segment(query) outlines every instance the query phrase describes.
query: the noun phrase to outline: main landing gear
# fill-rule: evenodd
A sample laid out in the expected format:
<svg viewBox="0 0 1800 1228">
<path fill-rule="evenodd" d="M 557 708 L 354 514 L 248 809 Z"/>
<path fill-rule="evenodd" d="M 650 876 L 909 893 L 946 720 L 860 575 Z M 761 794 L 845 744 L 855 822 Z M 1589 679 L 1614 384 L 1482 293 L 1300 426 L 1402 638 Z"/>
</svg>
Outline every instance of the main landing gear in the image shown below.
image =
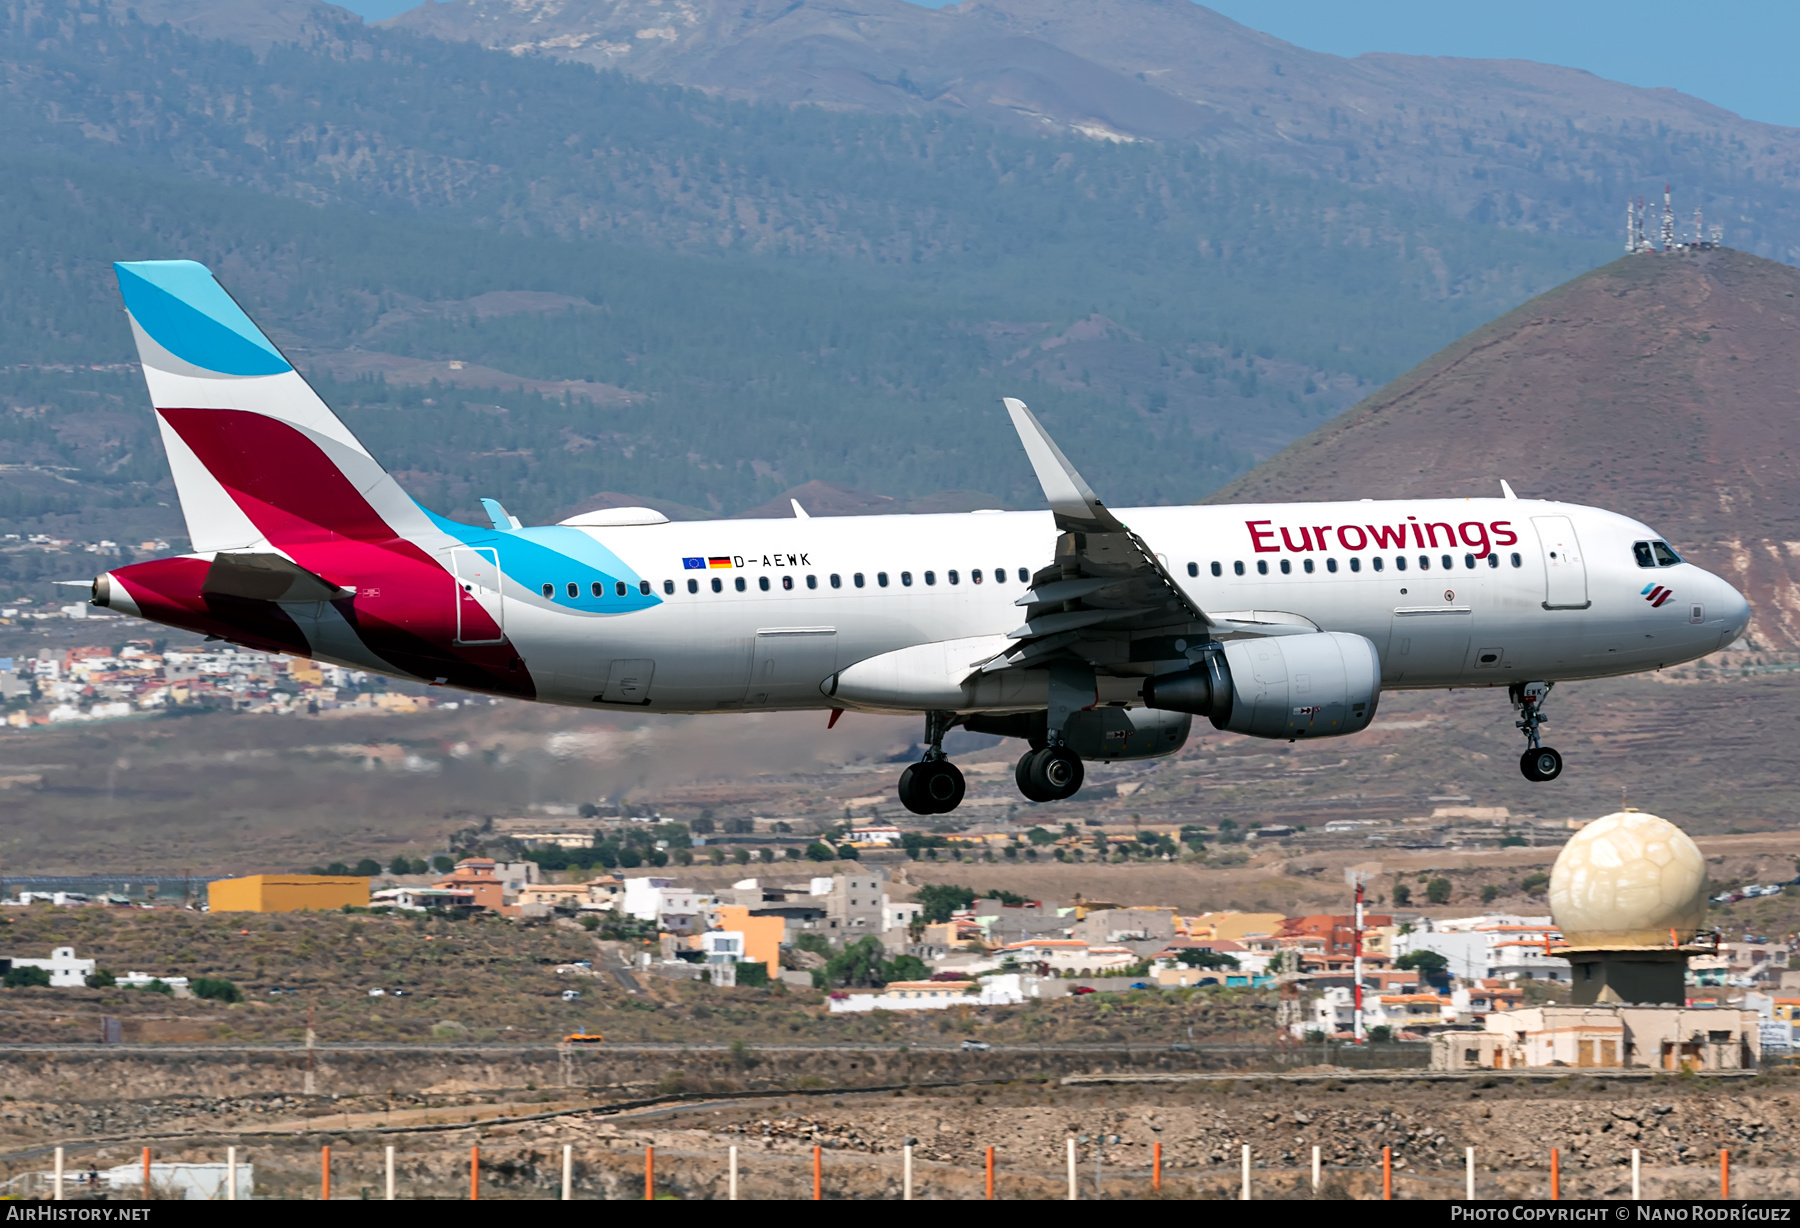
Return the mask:
<svg viewBox="0 0 1800 1228">
<path fill-rule="evenodd" d="M 1509 699 L 1522 716 L 1514 725 L 1524 733 L 1529 747 L 1522 755 L 1520 761 L 1521 772 L 1529 781 L 1543 782 L 1556 779 L 1563 771 L 1563 758 L 1555 749 L 1541 745 L 1539 729 L 1547 720 L 1541 709 L 1555 683 L 1549 682 L 1514 683 L 1509 689 Z"/>
<path fill-rule="evenodd" d="M 955 810 L 964 798 L 966 786 L 963 774 L 945 755 L 940 744 L 953 719 L 952 713 L 934 711 L 927 714 L 927 747 L 923 760 L 906 768 L 898 781 L 898 796 L 903 805 L 912 813 L 922 815 L 944 814 Z"/>
<path fill-rule="evenodd" d="M 1082 759 L 1066 746 L 1051 745 L 1028 751 L 1019 761 L 1015 770 L 1015 780 L 1021 794 L 1031 801 L 1040 803 L 1068 799 L 1082 787 L 1085 775 Z"/>
</svg>

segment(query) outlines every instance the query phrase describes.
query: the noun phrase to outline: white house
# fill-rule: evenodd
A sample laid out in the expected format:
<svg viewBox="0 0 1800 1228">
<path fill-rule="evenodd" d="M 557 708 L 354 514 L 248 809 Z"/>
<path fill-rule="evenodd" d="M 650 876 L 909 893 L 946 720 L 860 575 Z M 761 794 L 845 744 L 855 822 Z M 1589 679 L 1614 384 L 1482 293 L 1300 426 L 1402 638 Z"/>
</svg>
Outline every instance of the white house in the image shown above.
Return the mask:
<svg viewBox="0 0 1800 1228">
<path fill-rule="evenodd" d="M 1002 962 L 1009 958 L 1022 965 L 1045 964 L 1053 972 L 1072 972 L 1082 975 L 1095 975 L 1110 970 L 1127 967 L 1140 961 L 1140 957 L 1128 947 L 1113 945 L 1093 945 L 1080 939 L 1033 939 L 1003 946 L 997 954 Z"/>
<path fill-rule="evenodd" d="M 83 987 L 86 983 L 86 978 L 95 971 L 97 961 L 90 959 L 76 959 L 73 947 L 59 947 L 53 949 L 49 959 L 13 958 L 9 961 L 10 967 L 33 967 L 45 969 L 49 974 L 51 987 Z"/>
<path fill-rule="evenodd" d="M 851 828 L 848 841 L 853 844 L 886 847 L 899 845 L 902 841 L 902 833 L 899 827 L 888 825 Z"/>
<path fill-rule="evenodd" d="M 1568 981 L 1571 975 L 1568 960 L 1549 954 L 1549 948 L 1561 938 L 1550 917 L 1532 917 L 1504 914 L 1490 914 L 1471 917 L 1422 921 L 1422 929 L 1394 937 L 1395 958 L 1414 951 L 1430 950 L 1446 956 L 1450 975 L 1470 981 L 1493 978 Z"/>
<path fill-rule="evenodd" d="M 673 885 L 674 879 L 651 877 L 632 877 L 625 880 L 623 909 L 628 915 L 640 920 L 655 921 L 662 905 L 661 890 Z"/>
<path fill-rule="evenodd" d="M 980 981 L 939 981 L 891 982 L 881 990 L 853 991 L 831 996 L 829 1009 L 833 1013 L 848 1013 L 878 1010 L 922 1010 L 945 1009 L 959 1005 L 1009 1005 L 1021 1003 L 1027 998 L 1024 977 L 1015 973 L 990 977 Z"/>
</svg>

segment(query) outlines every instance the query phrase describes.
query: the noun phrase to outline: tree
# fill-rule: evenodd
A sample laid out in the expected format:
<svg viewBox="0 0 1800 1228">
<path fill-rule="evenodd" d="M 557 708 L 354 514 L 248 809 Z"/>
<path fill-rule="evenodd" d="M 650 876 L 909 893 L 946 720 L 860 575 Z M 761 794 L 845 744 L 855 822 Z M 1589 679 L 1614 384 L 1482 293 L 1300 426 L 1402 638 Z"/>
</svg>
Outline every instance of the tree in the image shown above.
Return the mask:
<svg viewBox="0 0 1800 1228">
<path fill-rule="evenodd" d="M 364 857 L 357 862 L 351 872 L 355 876 L 372 878 L 381 874 L 382 870 L 379 862 L 372 858 Z"/>
<path fill-rule="evenodd" d="M 391 875 L 405 875 L 411 873 L 411 860 L 404 855 L 397 854 L 392 858 L 388 870 Z"/>
<path fill-rule="evenodd" d="M 1236 969 L 1240 967 L 1239 961 L 1232 954 L 1197 948 L 1189 948 L 1179 951 L 1177 958 L 1184 966 L 1212 969 Z"/>
<path fill-rule="evenodd" d="M 454 859 L 446 854 L 438 854 L 431 859 L 432 868 L 440 873 L 448 873 L 453 870 L 455 863 Z"/>
<path fill-rule="evenodd" d="M 325 876 L 344 877 L 350 876 L 351 872 L 350 868 L 347 864 L 340 861 L 335 861 L 328 864 L 323 871 Z"/>
<path fill-rule="evenodd" d="M 1534 897 L 1540 895 L 1548 887 L 1550 880 L 1549 875 L 1542 872 L 1535 872 L 1521 880 L 1520 889 L 1525 893 Z"/>
<path fill-rule="evenodd" d="M 422 875 L 428 872 L 430 867 L 425 859 L 421 858 L 414 858 L 411 863 L 411 873 L 417 875 Z"/>
<path fill-rule="evenodd" d="M 1046 829 L 1040 826 L 1035 826 L 1027 831 L 1026 838 L 1032 845 L 1040 847 L 1053 844 L 1057 837 Z"/>
<path fill-rule="evenodd" d="M 825 843 L 814 841 L 805 848 L 805 858 L 817 862 L 828 862 L 834 860 L 836 855 L 833 849 Z"/>
<path fill-rule="evenodd" d="M 1392 1039 L 1393 1031 L 1390 1025 L 1380 1024 L 1368 1029 L 1367 1038 L 1371 1043 L 1386 1043 Z"/>
<path fill-rule="evenodd" d="M 714 833 L 716 829 L 715 820 L 711 817 L 710 812 L 703 811 L 701 816 L 691 821 L 688 825 L 689 829 L 693 834 L 706 835 Z"/>
<path fill-rule="evenodd" d="M 1427 900 L 1434 905 L 1441 905 L 1446 904 L 1450 901 L 1452 892 L 1452 883 L 1446 878 L 1438 877 L 1430 880 L 1426 888 Z"/>
<path fill-rule="evenodd" d="M 870 935 L 846 946 L 828 960 L 824 968 L 813 970 L 814 987 L 880 987 L 893 980 L 923 980 L 928 974 L 927 966 L 915 956 L 902 955 L 889 962 L 885 957 L 885 950 L 879 938 Z"/>
<path fill-rule="evenodd" d="M 99 968 L 84 979 L 88 988 L 108 988 L 116 985 L 116 977 L 111 971 L 103 968 Z"/>
<path fill-rule="evenodd" d="M 743 865 L 748 863 L 750 859 L 750 853 L 745 849 L 740 847 L 733 850 L 732 858 L 736 864 Z"/>
<path fill-rule="evenodd" d="M 50 976 L 48 970 L 35 966 L 16 966 L 8 969 L 0 981 L 0 985 L 8 989 L 30 987 L 50 987 Z"/>
<path fill-rule="evenodd" d="M 1499 886 L 1494 884 L 1486 884 L 1481 888 L 1480 899 L 1484 905 L 1491 903 L 1500 896 L 1501 890 Z"/>
<path fill-rule="evenodd" d="M 1447 957 L 1437 951 L 1422 949 L 1409 952 L 1395 960 L 1394 967 L 1398 970 L 1416 970 L 1426 979 L 1438 978 L 1448 969 L 1449 963 Z"/>
<path fill-rule="evenodd" d="M 948 921 L 952 913 L 971 907 L 975 898 L 973 890 L 967 887 L 948 884 L 930 884 L 918 889 L 914 900 L 921 905 L 921 914 L 926 923 L 940 923 Z"/>
<path fill-rule="evenodd" d="M 237 1003 L 243 1001 L 243 995 L 239 987 L 229 980 L 220 978 L 201 977 L 195 980 L 191 986 L 193 994 L 198 998 L 214 1000 L 227 1003 Z"/>
<path fill-rule="evenodd" d="M 1406 883 L 1396 883 L 1392 891 L 1393 904 L 1403 907 L 1410 905 L 1411 901 L 1411 889 Z"/>
<path fill-rule="evenodd" d="M 855 861 L 860 859 L 858 850 L 853 846 L 849 844 L 844 844 L 837 847 L 836 854 L 839 859 Z"/>
<path fill-rule="evenodd" d="M 736 970 L 736 984 L 743 987 L 766 988 L 770 982 L 770 977 L 766 963 L 758 961 L 739 961 Z"/>
</svg>

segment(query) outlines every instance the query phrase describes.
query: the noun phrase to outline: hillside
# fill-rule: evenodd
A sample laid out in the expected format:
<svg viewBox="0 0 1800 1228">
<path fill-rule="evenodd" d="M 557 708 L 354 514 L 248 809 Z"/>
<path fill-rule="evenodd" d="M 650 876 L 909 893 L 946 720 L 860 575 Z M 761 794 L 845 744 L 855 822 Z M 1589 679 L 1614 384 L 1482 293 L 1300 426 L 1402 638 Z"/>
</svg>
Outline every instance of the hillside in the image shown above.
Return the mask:
<svg viewBox="0 0 1800 1228">
<path fill-rule="evenodd" d="M 1514 228 L 1615 239 L 1623 197 L 1656 191 L 1666 179 L 1704 193 L 1707 212 L 1729 223 L 1728 241 L 1743 249 L 1788 260 L 1800 258 L 1800 131 L 1752 122 L 1674 90 L 1631 87 L 1578 70 L 1533 63 L 1371 54 L 1349 59 L 1305 50 L 1239 24 L 1189 0 L 974 0 L 932 11 L 896 0 L 661 0 L 454 0 L 423 4 L 388 25 L 540 59 L 566 59 L 739 98 L 894 114 L 958 114 L 1019 132 L 1078 134 L 1099 140 L 1183 143 L 1324 181 L 1415 192 L 1464 219 Z"/>
<path fill-rule="evenodd" d="M 1336 419 L 1210 497 L 1210 501 L 1496 494 L 1505 478 L 1523 495 L 1603 505 L 1640 518 L 1663 531 L 1689 558 L 1734 580 L 1752 599 L 1752 641 L 1784 655 L 1800 649 L 1800 435 L 1796 431 L 1796 398 L 1800 396 L 1800 270 L 1732 250 L 1626 257 L 1530 301 L 1436 354 Z"/>
</svg>

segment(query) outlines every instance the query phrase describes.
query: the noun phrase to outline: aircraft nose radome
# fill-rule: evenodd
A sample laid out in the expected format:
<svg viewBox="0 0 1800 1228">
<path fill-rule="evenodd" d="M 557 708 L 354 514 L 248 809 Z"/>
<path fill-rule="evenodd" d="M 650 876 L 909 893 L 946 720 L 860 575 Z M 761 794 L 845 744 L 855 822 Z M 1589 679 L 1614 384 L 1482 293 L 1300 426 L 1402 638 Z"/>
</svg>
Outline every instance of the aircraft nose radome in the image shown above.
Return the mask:
<svg viewBox="0 0 1800 1228">
<path fill-rule="evenodd" d="M 1751 615 L 1750 606 L 1744 595 L 1727 582 L 1720 580 L 1720 593 L 1719 607 L 1724 619 L 1726 630 L 1721 641 L 1721 647 L 1728 645 L 1743 635 L 1747 629 Z"/>
</svg>

